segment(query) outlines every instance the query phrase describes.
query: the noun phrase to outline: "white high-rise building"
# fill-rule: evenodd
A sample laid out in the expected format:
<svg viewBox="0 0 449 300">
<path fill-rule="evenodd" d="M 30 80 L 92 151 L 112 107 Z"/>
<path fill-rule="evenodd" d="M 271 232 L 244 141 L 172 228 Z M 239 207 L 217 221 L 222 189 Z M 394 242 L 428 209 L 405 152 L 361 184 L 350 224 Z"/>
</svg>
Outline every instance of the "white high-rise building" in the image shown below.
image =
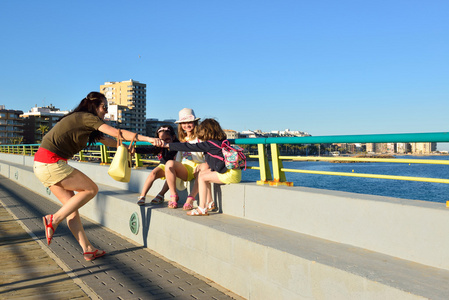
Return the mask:
<svg viewBox="0 0 449 300">
<path fill-rule="evenodd" d="M 106 96 L 109 106 L 107 118 L 114 123 L 117 127 L 142 134 L 145 134 L 146 106 L 146 86 L 147 85 L 131 79 L 127 81 L 117 82 L 107 82 L 103 85 L 100 86 L 100 91 Z"/>
</svg>

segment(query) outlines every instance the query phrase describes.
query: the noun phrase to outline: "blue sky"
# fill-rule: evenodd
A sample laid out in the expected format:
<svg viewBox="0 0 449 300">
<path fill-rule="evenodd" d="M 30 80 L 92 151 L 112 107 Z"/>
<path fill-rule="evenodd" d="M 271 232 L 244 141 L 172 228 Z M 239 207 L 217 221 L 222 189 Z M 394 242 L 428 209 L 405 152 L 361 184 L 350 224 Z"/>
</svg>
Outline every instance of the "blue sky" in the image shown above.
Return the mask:
<svg viewBox="0 0 449 300">
<path fill-rule="evenodd" d="M 449 93 L 449 38 L 448 1 L 299 1 L 190 1 L 186 0 L 158 1 L 26 1 L 1 1 L 0 6 L 0 93 L 0 101 L 6 108 L 27 111 L 32 107 L 52 104 L 62 109 L 72 109 L 88 93 L 107 81 L 136 80 L 147 84 L 147 117 L 160 119 L 177 118 L 179 109 L 192 107 L 200 118 L 215 117 L 225 129 L 246 130 L 302 130 L 314 135 L 370 134 L 448 131 Z"/>
</svg>

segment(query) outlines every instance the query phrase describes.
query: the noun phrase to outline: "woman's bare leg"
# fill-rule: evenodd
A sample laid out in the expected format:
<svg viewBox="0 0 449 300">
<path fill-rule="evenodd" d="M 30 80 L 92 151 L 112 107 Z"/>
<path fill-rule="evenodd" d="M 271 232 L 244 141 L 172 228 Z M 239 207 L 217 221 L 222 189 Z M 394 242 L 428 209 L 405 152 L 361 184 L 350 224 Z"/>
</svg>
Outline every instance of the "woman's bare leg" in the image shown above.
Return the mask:
<svg viewBox="0 0 449 300">
<path fill-rule="evenodd" d="M 89 241 L 85 233 L 78 210 L 81 207 L 95 196 L 98 191 L 97 185 L 81 172 L 75 169 L 70 176 L 58 183 L 50 187 L 52 192 L 64 206 L 54 214 L 54 222 L 60 223 L 65 215 L 66 215 L 67 224 L 72 233 L 82 248 L 84 252 L 92 252 L 96 250 Z M 74 190 L 78 192 L 76 195 Z M 86 255 L 88 259 L 90 255 Z M 56 229 L 55 224 L 54 227 Z"/>
<path fill-rule="evenodd" d="M 53 216 L 53 224 L 57 225 L 61 222 L 71 214 L 76 211 L 80 208 L 95 196 L 98 192 L 98 188 L 96 184 L 88 177 L 77 169 L 75 169 L 69 176 L 56 184 L 50 187 L 50 190 L 56 195 L 60 195 L 63 190 L 67 191 L 78 192 L 70 198 L 70 201 L 66 201 L 63 205 Z"/>
</svg>

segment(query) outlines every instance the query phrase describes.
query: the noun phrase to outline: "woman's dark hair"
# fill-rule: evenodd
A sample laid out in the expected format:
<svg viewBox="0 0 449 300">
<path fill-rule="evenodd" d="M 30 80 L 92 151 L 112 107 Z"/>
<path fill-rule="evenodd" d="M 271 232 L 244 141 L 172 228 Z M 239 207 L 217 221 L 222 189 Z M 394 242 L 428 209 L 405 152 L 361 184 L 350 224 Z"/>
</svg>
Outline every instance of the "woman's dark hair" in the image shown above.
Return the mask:
<svg viewBox="0 0 449 300">
<path fill-rule="evenodd" d="M 223 130 L 220 125 L 216 120 L 209 118 L 208 119 L 204 119 L 200 124 L 198 130 L 198 138 L 203 141 L 212 140 L 217 140 L 221 141 L 226 139 L 227 138 L 226 134 Z"/>
<path fill-rule="evenodd" d="M 91 92 L 83 99 L 82 99 L 78 106 L 68 114 L 60 118 L 58 121 L 74 113 L 79 112 L 87 112 L 91 113 L 96 116 L 98 116 L 97 111 L 98 107 L 106 101 L 106 97 L 102 93 L 96 92 Z M 101 131 L 95 130 L 90 134 L 88 143 L 87 147 L 88 147 L 101 139 L 104 135 Z"/>
</svg>

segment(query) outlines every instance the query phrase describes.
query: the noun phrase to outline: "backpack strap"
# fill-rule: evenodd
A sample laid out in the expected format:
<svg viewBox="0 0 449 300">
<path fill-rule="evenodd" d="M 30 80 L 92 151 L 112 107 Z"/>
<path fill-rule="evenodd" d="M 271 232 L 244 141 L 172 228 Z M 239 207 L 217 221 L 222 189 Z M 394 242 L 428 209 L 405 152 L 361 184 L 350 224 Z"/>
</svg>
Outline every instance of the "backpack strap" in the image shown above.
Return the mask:
<svg viewBox="0 0 449 300">
<path fill-rule="evenodd" d="M 222 143 L 222 148 L 225 147 L 229 147 L 230 145 L 229 141 L 226 139 L 227 140 L 223 140 Z"/>
<path fill-rule="evenodd" d="M 212 157 L 216 158 L 222 161 L 224 161 L 224 158 L 216 155 L 214 155 L 209 152 L 206 153 L 208 154 Z M 211 141 L 208 141 L 208 142 L 217 147 L 221 149 L 223 148 L 219 146 L 215 143 Z"/>
</svg>

